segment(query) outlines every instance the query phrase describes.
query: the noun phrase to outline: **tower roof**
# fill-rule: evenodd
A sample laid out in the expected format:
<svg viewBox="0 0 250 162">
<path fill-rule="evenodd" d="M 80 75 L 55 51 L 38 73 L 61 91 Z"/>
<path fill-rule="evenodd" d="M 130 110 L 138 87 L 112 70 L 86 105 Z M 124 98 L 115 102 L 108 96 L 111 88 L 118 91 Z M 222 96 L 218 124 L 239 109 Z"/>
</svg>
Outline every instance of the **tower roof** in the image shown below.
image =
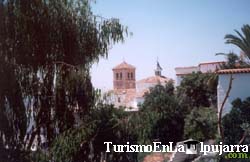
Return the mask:
<svg viewBox="0 0 250 162">
<path fill-rule="evenodd" d="M 161 76 L 161 73 L 162 69 L 158 61 L 157 62 L 157 63 L 155 71 L 155 75 L 157 76 Z"/>
<path fill-rule="evenodd" d="M 134 66 L 129 64 L 124 61 L 122 63 L 114 67 L 113 70 L 118 69 L 135 69 L 135 67 Z"/>
<path fill-rule="evenodd" d="M 162 69 L 162 68 L 157 60 L 157 63 L 156 70 L 161 71 Z"/>
</svg>

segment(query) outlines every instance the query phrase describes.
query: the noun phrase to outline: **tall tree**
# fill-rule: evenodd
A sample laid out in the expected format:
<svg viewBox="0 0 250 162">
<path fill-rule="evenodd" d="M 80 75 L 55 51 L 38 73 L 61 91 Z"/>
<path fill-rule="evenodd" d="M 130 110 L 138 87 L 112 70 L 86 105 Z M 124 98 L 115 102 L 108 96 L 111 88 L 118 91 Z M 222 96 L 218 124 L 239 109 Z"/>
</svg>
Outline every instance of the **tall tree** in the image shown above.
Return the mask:
<svg viewBox="0 0 250 162">
<path fill-rule="evenodd" d="M 244 56 L 242 59 L 242 54 L 240 57 L 236 54 L 232 52 L 228 52 L 230 53 L 218 53 L 215 55 L 222 55 L 226 56 L 226 60 L 227 60 L 225 63 L 221 64 L 220 69 L 227 69 L 242 68 L 246 68 L 250 66 L 250 65 L 246 59 L 245 58 Z"/>
<path fill-rule="evenodd" d="M 0 161 L 18 161 L 13 154 L 19 153 L 17 150 L 28 150 L 36 137 L 42 134 L 47 137 L 49 146 L 57 135 L 73 128 L 75 123 L 74 113 L 76 107 L 81 120 L 84 120 L 84 116 L 88 113 L 90 108 L 94 105 L 95 95 L 90 79 L 89 70 L 92 64 L 100 58 L 108 56 L 108 51 L 113 44 L 122 41 L 127 34 L 127 28 L 121 25 L 117 19 L 107 19 L 96 16 L 92 13 L 89 0 L 45 0 L 18 0 L 14 1 L 10 0 L 0 1 L 0 100 L 0 114 L 2 122 L 0 124 L 0 146 L 6 153 L 5 159 L 1 159 Z M 7 150 L 13 150 L 12 154 Z"/>
<path fill-rule="evenodd" d="M 199 72 L 197 73 L 193 73 L 188 75 L 184 77 L 181 83 L 177 88 L 177 95 L 179 98 L 180 103 L 181 101 L 182 106 L 186 106 L 190 108 L 197 107 L 212 107 L 212 106 L 216 107 L 216 101 L 217 95 L 216 97 L 217 89 L 217 83 L 218 77 L 214 74 L 203 74 Z"/>
<path fill-rule="evenodd" d="M 93 109 L 89 115 L 91 118 L 87 125 L 85 123 L 76 129 L 72 129 L 71 131 L 67 131 L 59 136 L 55 141 L 51 150 L 53 158 L 56 162 L 71 162 L 94 161 L 109 161 L 126 162 L 128 161 L 133 162 L 137 162 L 137 153 L 118 152 L 114 152 L 113 147 L 110 147 L 111 152 L 106 152 L 106 146 L 103 142 L 111 142 L 116 145 L 125 145 L 128 141 L 131 144 L 137 144 L 137 137 L 136 132 L 131 125 L 134 121 L 130 113 L 125 112 L 121 109 L 114 108 L 114 106 L 100 103 L 97 104 L 95 109 Z"/>
<path fill-rule="evenodd" d="M 230 144 L 239 144 L 241 140 L 241 143 L 248 144 L 249 142 L 249 138 L 246 138 L 246 136 L 249 137 L 250 114 L 250 97 L 249 97 L 244 100 L 239 99 L 237 99 L 232 102 L 232 108 L 230 112 L 223 117 L 223 123 L 225 138 L 225 143 Z"/>
<path fill-rule="evenodd" d="M 250 25 L 246 24 L 247 25 L 243 25 L 243 27 L 241 29 L 242 33 L 237 30 L 235 30 L 235 31 L 237 35 L 227 34 L 225 37 L 227 45 L 228 44 L 233 44 L 240 48 L 248 58 L 249 60 L 250 58 Z"/>
<path fill-rule="evenodd" d="M 171 142 L 177 142 L 181 140 L 182 138 L 184 122 L 183 117 L 183 113 L 178 101 L 175 95 L 174 94 L 174 87 L 172 82 L 168 82 L 165 86 L 159 85 L 156 86 L 152 88 L 151 89 L 149 93 L 145 95 L 145 100 L 143 104 L 142 103 L 141 111 L 145 113 L 145 115 L 149 115 L 148 120 L 148 127 L 151 127 L 151 131 L 149 135 L 150 139 L 152 140 L 157 139 L 166 144 L 166 143 Z M 145 118 L 141 120 L 144 120 L 148 118 Z"/>
</svg>

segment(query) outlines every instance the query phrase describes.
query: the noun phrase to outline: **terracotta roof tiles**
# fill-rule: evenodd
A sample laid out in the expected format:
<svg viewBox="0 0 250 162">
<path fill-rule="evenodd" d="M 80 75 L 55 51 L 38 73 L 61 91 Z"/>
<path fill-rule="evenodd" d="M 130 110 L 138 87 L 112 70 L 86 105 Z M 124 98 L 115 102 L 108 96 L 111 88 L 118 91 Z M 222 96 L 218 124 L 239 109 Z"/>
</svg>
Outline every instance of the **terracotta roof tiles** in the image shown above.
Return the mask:
<svg viewBox="0 0 250 162">
<path fill-rule="evenodd" d="M 172 79 L 167 78 L 163 76 L 152 76 L 147 78 L 137 81 L 139 82 L 136 83 L 161 83 L 170 81 Z"/>
<path fill-rule="evenodd" d="M 221 74 L 227 74 L 242 73 L 250 73 L 250 68 L 240 68 L 238 69 L 226 69 L 220 70 L 216 73 Z"/>
<path fill-rule="evenodd" d="M 135 67 L 134 66 L 129 64 L 124 61 L 122 63 L 114 67 L 113 70 L 116 69 L 135 69 Z"/>
</svg>

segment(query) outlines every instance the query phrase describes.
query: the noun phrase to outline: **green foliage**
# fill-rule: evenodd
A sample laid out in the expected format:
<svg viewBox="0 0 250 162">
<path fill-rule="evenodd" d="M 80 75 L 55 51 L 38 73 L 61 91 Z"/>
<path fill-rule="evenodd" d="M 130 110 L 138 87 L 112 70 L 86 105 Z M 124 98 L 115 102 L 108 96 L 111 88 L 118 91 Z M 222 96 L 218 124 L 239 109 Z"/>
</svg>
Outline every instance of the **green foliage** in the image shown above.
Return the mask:
<svg viewBox="0 0 250 162">
<path fill-rule="evenodd" d="M 207 107 L 216 106 L 217 98 L 217 94 L 216 96 L 217 90 L 217 83 L 218 77 L 214 74 L 208 74 L 210 73 L 203 74 L 199 72 L 197 73 L 193 73 L 184 77 L 181 83 L 177 88 L 177 95 L 182 106 L 189 108 L 198 107 Z"/>
<path fill-rule="evenodd" d="M 227 60 L 225 64 L 224 62 L 220 67 L 220 69 L 230 69 L 241 68 L 245 68 L 250 67 L 250 65 L 243 59 L 245 58 L 240 57 L 234 53 L 232 52 L 231 52 L 227 54 L 221 53 L 215 55 L 225 55 Z"/>
<path fill-rule="evenodd" d="M 223 117 L 223 123 L 222 121 L 225 138 L 223 143 L 227 144 L 234 145 L 239 143 L 241 140 L 241 145 L 248 145 L 250 141 L 249 136 L 250 113 L 250 97 L 249 97 L 244 100 L 238 99 L 237 99 L 232 102 L 232 108 L 230 112 Z M 223 156 L 220 156 L 220 162 L 228 161 L 228 159 L 224 159 Z M 240 162 L 246 161 L 246 159 L 235 159 L 235 161 Z M 245 132 L 247 134 L 246 138 L 242 138 L 245 136 Z"/>
<path fill-rule="evenodd" d="M 184 133 L 185 139 L 191 139 L 189 138 L 195 139 L 200 141 L 204 141 L 210 139 L 214 139 L 216 135 L 217 131 L 217 127 L 218 119 L 217 114 L 215 108 L 209 108 L 202 107 L 198 108 L 194 108 L 191 112 L 191 113 L 186 116 L 185 121 Z"/>
<path fill-rule="evenodd" d="M 244 127 L 243 126 L 250 123 L 250 98 L 247 98 L 247 99 L 243 101 L 240 99 L 236 99 L 232 104 L 232 110 L 227 114 L 223 117 L 223 125 L 225 137 L 225 143 L 230 144 L 237 144 L 241 139 L 245 130 L 243 129 Z"/>
<path fill-rule="evenodd" d="M 133 116 L 131 118 L 134 120 L 132 121 L 131 122 L 131 127 L 135 133 L 136 133 L 138 137 L 138 141 L 136 141 L 140 144 L 152 144 L 150 143 L 154 140 L 152 135 L 154 132 L 154 127 L 156 126 L 157 122 L 157 121 L 159 117 L 158 113 L 154 111 L 140 111 L 131 115 Z"/>
<path fill-rule="evenodd" d="M 248 58 L 248 62 L 250 58 L 250 27 L 247 23 L 245 26 L 244 24 L 242 28 L 241 29 L 242 33 L 241 33 L 237 30 L 235 30 L 235 31 L 237 35 L 227 34 L 225 37 L 227 45 L 228 44 L 233 44 L 240 48 Z"/>
<path fill-rule="evenodd" d="M 191 138 L 203 141 L 207 139 L 214 139 L 217 131 L 217 119 L 216 112 L 213 107 L 217 107 L 217 83 L 218 77 L 216 74 L 210 73 L 203 74 L 199 72 L 197 73 L 193 73 L 184 77 L 181 83 L 177 88 L 176 94 L 183 110 L 183 115 L 185 119 L 184 138 Z"/>
<path fill-rule="evenodd" d="M 81 128 L 69 129 L 61 134 L 54 142 L 51 149 L 51 153 L 54 160 L 58 162 L 71 162 L 78 151 L 82 143 L 86 142 L 88 141 L 84 141 L 89 138 L 90 134 L 93 133 L 91 127 L 79 127 Z"/>
<path fill-rule="evenodd" d="M 230 54 L 225 54 L 227 57 L 227 62 L 221 65 L 221 69 L 230 69 L 237 68 L 237 63 L 239 62 L 239 58 L 238 55 L 237 55 L 233 53 L 228 53 Z"/>
<path fill-rule="evenodd" d="M 74 114 L 76 107 L 79 116 L 78 120 L 82 122 L 89 118 L 87 116 L 95 103 L 95 93 L 90 80 L 89 70 L 92 64 L 97 61 L 102 57 L 107 57 L 109 48 L 114 44 L 119 42 L 123 42 L 128 33 L 127 28 L 121 25 L 117 19 L 110 19 L 100 18 L 94 15 L 91 11 L 90 2 L 87 0 L 74 1 L 68 0 L 19 0 L 15 1 L 8 0 L 4 1 L 0 1 L 0 102 L 0 149 L 4 150 L 8 146 L 8 151 L 2 151 L 7 154 L 0 161 L 20 161 L 17 156 L 22 156 L 22 152 L 29 149 L 37 134 L 39 138 L 41 127 L 45 128 L 49 145 L 50 147 L 58 135 L 57 129 L 59 133 L 71 132 L 76 135 L 79 130 L 74 130 L 75 120 Z M 27 129 L 30 133 L 30 138 L 24 139 Z M 74 151 L 77 141 L 71 147 Z M 30 129 L 32 124 L 34 129 Z"/>
<path fill-rule="evenodd" d="M 23 146 L 22 141 L 25 135 L 27 126 L 26 124 L 27 120 L 26 117 L 25 106 L 22 100 L 22 95 L 21 90 L 18 84 L 18 80 L 15 77 L 15 73 L 11 65 L 7 64 L 0 59 L 0 76 L 1 74 L 0 81 L 0 161 L 3 159 L 9 159 L 9 161 L 14 161 L 16 160 L 20 162 L 25 161 L 24 155 L 27 154 L 22 150 Z M 7 145 L 8 149 L 5 149 Z M 22 156 L 24 158 L 19 158 Z"/>
<path fill-rule="evenodd" d="M 51 150 L 53 159 L 54 159 L 58 162 L 65 162 L 98 161 L 104 160 L 109 161 L 117 161 L 121 162 L 132 161 L 136 161 L 137 157 L 136 153 L 130 153 L 132 154 L 124 153 L 119 153 L 112 151 L 109 153 L 106 152 L 106 145 L 104 145 L 104 142 L 111 142 L 114 144 L 126 144 L 127 140 L 132 144 L 137 144 L 137 137 L 133 130 L 131 130 L 131 126 L 132 120 L 131 116 L 122 110 L 116 109 L 111 105 L 98 104 L 96 108 L 90 113 L 90 120 L 88 124 L 84 124 L 80 127 L 76 129 L 70 130 L 60 135 L 56 140 Z M 109 148 L 112 150 L 114 148 Z"/>
<path fill-rule="evenodd" d="M 174 94 L 174 87 L 172 82 L 170 82 L 165 85 L 167 86 L 158 85 L 151 89 L 149 93 L 145 95 L 145 100 L 141 108 L 144 113 L 148 115 L 149 115 L 149 121 L 146 122 L 152 123 L 151 127 L 151 135 L 150 139 L 157 139 L 162 142 L 165 143 L 172 142 L 176 142 L 182 139 L 183 127 L 184 123 L 182 110 L 177 99 Z"/>
</svg>

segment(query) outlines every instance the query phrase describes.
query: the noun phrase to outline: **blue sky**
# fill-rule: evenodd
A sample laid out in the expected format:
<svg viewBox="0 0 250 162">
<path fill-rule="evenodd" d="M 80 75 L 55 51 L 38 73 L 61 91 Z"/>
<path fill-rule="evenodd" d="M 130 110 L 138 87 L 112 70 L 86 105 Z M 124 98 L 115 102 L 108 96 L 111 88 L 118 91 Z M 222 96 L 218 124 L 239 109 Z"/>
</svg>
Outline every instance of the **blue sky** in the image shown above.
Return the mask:
<svg viewBox="0 0 250 162">
<path fill-rule="evenodd" d="M 233 51 L 239 54 L 239 49 L 231 45 L 225 44 L 224 36 L 227 34 L 234 34 L 234 29 L 240 30 L 243 24 L 250 24 L 250 0 L 160 0 L 97 0 L 92 6 L 94 14 L 100 15 L 107 18 L 119 18 L 122 24 L 128 26 L 129 31 L 133 32 L 133 36 L 127 38 L 123 44 L 117 44 L 110 50 L 108 59 L 102 59 L 97 63 L 92 66 L 91 72 L 93 85 L 97 88 L 106 89 L 112 88 L 112 68 L 116 65 L 122 62 L 124 57 L 126 62 L 136 66 L 136 79 L 139 80 L 154 75 L 154 69 L 156 65 L 157 56 L 163 69 L 163 75 L 175 79 L 174 67 L 193 66 L 202 62 L 219 61 L 226 59 L 222 56 L 215 56 L 215 53 Z"/>
</svg>

